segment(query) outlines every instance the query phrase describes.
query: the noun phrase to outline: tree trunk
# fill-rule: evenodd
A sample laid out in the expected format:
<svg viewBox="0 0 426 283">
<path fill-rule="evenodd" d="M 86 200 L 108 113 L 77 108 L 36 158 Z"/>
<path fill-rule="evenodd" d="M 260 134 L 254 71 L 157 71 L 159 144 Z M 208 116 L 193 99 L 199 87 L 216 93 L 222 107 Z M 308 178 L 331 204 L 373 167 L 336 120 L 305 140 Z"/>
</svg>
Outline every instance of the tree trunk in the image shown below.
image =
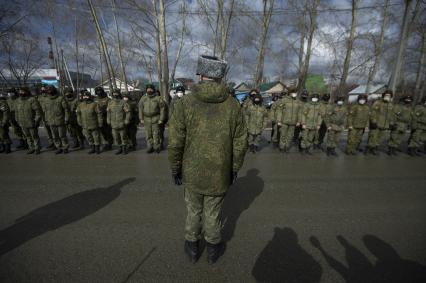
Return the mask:
<svg viewBox="0 0 426 283">
<path fill-rule="evenodd" d="M 116 30 L 117 42 L 118 52 L 120 63 L 121 71 L 124 84 L 126 93 L 128 93 L 128 87 L 126 74 L 122 56 L 122 49 L 121 45 L 120 36 L 118 25 L 116 17 L 116 11 L 115 13 L 116 5 L 115 0 L 111 0 L 113 9 L 113 16 L 115 24 Z"/>
<path fill-rule="evenodd" d="M 389 16 L 388 15 L 388 7 L 390 0 L 385 0 L 385 2 L 383 10 L 383 18 L 381 28 L 379 41 L 375 51 L 375 57 L 373 65 L 369 73 L 366 88 L 366 93 L 369 94 L 370 92 L 371 85 L 379 68 L 383 49 L 385 31 L 387 24 Z"/>
<path fill-rule="evenodd" d="M 76 87 L 77 91 L 78 91 L 80 87 L 79 82 L 79 57 L 78 59 L 79 54 L 78 37 L 78 32 L 77 19 L 77 15 L 75 18 L 75 48 L 76 68 Z"/>
<path fill-rule="evenodd" d="M 274 4 L 274 0 L 270 0 L 269 9 L 267 6 L 267 0 L 263 0 L 263 8 L 262 29 L 260 41 L 260 46 L 257 60 L 255 77 L 255 81 L 256 87 L 259 87 L 263 79 L 264 63 L 265 56 L 266 50 L 267 37 L 271 18 Z"/>
<path fill-rule="evenodd" d="M 184 38 L 186 31 L 187 27 L 186 26 L 186 2 L 184 1 L 182 7 L 181 5 L 182 17 L 182 28 L 180 33 L 179 46 L 176 55 L 174 63 L 172 68 L 171 77 L 172 81 L 174 81 L 175 77 L 176 69 L 179 62 L 181 56 L 181 52 L 184 44 Z"/>
<path fill-rule="evenodd" d="M 222 6 L 221 15 L 222 13 L 221 36 L 221 46 L 220 59 L 224 60 L 226 56 L 227 43 L 228 39 L 229 31 L 234 9 L 234 0 L 231 0 L 229 14 L 227 19 L 225 19 L 224 14 L 224 8 L 222 4 Z"/>
<path fill-rule="evenodd" d="M 401 70 L 404 60 L 404 53 L 406 46 L 408 36 L 409 17 L 408 15 L 412 1 L 413 0 L 405 0 L 405 9 L 404 11 L 403 22 L 401 30 L 399 42 L 399 47 L 396 61 L 394 65 L 394 68 L 389 81 L 389 87 L 394 93 L 396 90 L 396 88 L 400 80 L 400 76 Z"/>
<path fill-rule="evenodd" d="M 347 40 L 347 45 L 345 58 L 343 67 L 343 71 L 339 86 L 339 94 L 342 95 L 344 90 L 346 86 L 346 82 L 349 72 L 350 63 L 355 33 L 356 23 L 357 5 L 357 1 L 359 0 L 352 0 L 352 14 L 351 27 L 349 37 Z"/>
<path fill-rule="evenodd" d="M 420 96 L 421 84 L 422 82 L 423 72 L 425 61 L 426 41 L 426 32 L 423 32 L 422 37 L 422 44 L 420 52 L 419 63 L 416 76 L 415 93 L 416 96 Z"/>
<path fill-rule="evenodd" d="M 170 99 L 169 88 L 169 72 L 168 59 L 167 42 L 167 38 L 165 18 L 165 11 L 164 0 L 160 0 L 160 6 L 159 4 L 160 9 L 159 18 L 159 27 L 161 43 L 162 51 L 161 62 L 162 60 L 162 72 L 161 89 L 161 93 L 166 103 L 169 103 Z"/>
<path fill-rule="evenodd" d="M 303 74 L 304 74 L 303 70 L 305 51 L 305 47 L 306 27 L 306 22 L 307 4 L 307 0 L 304 0 L 302 19 L 299 19 L 299 24 L 298 24 L 300 31 L 300 42 L 298 58 L 299 60 L 298 80 L 299 92 L 301 91 L 304 86 L 304 83 L 302 84 L 304 81 Z"/>
</svg>

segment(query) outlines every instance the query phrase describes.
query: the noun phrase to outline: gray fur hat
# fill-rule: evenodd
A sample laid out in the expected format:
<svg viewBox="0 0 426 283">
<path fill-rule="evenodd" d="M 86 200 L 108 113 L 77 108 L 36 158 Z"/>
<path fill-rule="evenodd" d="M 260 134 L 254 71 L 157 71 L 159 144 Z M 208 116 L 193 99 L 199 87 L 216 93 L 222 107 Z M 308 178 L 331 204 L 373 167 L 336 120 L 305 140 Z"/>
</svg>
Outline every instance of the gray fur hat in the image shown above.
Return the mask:
<svg viewBox="0 0 426 283">
<path fill-rule="evenodd" d="M 226 73 L 227 66 L 227 62 L 223 60 L 221 60 L 214 56 L 205 55 L 201 55 L 198 59 L 197 70 L 197 75 L 202 75 L 202 76 L 214 79 L 220 79 L 224 77 Z"/>
</svg>

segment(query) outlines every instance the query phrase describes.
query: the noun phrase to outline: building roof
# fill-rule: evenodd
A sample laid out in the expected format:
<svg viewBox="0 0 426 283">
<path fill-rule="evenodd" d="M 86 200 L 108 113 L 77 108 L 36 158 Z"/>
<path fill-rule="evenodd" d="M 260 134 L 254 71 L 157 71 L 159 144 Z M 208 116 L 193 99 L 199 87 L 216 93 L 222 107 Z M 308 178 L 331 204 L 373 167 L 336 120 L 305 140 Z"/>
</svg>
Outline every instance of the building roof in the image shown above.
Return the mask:
<svg viewBox="0 0 426 283">
<path fill-rule="evenodd" d="M 251 88 L 250 87 L 247 83 L 243 82 L 239 84 L 235 87 L 234 86 L 235 91 L 242 92 L 250 91 Z"/>
<path fill-rule="evenodd" d="M 386 88 L 386 85 L 384 84 L 377 84 L 375 85 L 371 85 L 370 88 L 369 94 L 377 93 L 381 92 L 380 93 L 384 91 L 384 88 Z M 349 92 L 349 95 L 352 95 L 365 94 L 366 92 L 367 85 L 361 85 Z"/>
</svg>

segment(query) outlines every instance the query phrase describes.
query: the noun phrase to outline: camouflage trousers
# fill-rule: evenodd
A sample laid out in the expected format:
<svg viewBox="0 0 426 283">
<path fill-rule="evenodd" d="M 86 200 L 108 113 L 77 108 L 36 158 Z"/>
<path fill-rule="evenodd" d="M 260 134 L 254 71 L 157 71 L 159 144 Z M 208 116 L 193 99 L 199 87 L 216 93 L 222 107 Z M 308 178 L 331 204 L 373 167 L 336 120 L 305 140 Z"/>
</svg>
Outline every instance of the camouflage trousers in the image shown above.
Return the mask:
<svg viewBox="0 0 426 283">
<path fill-rule="evenodd" d="M 3 145 L 10 144 L 11 144 L 11 142 L 9 134 L 9 125 L 2 125 L 4 126 L 0 126 L 0 144 L 5 144 Z"/>
<path fill-rule="evenodd" d="M 378 128 L 379 129 L 370 130 L 368 138 L 368 142 L 367 146 L 371 148 L 377 147 L 380 146 L 383 141 L 389 132 L 388 129 L 384 129 Z"/>
<path fill-rule="evenodd" d="M 424 146 L 424 144 L 426 141 L 426 129 L 415 129 L 412 133 L 410 139 L 410 141 L 408 147 L 411 148 L 418 148 Z"/>
<path fill-rule="evenodd" d="M 311 147 L 314 141 L 315 137 L 318 132 L 318 130 L 316 129 L 304 129 L 302 132 L 302 136 L 301 147 L 302 149 L 306 149 Z"/>
<path fill-rule="evenodd" d="M 160 148 L 160 128 L 158 123 L 158 119 L 153 119 L 153 121 L 147 118 L 145 118 L 144 122 L 145 136 L 148 148 L 154 148 L 152 149 L 156 150 Z"/>
<path fill-rule="evenodd" d="M 280 142 L 280 129 L 279 129 L 277 124 L 276 122 L 272 122 L 271 138 L 271 142 L 276 143 Z"/>
<path fill-rule="evenodd" d="M 83 127 L 83 133 L 87 140 L 90 146 L 91 145 L 100 145 L 100 141 L 101 137 L 100 130 L 96 128 L 97 129 L 84 129 Z"/>
<path fill-rule="evenodd" d="M 48 141 L 48 145 L 52 145 L 54 144 L 53 137 L 52 133 L 51 128 L 46 122 L 43 118 L 43 122 L 44 126 L 47 136 Z"/>
<path fill-rule="evenodd" d="M 321 145 L 323 143 L 325 136 L 327 132 L 327 127 L 325 123 L 323 121 L 322 123 L 319 130 L 317 132 L 315 136 L 314 143 L 316 145 Z"/>
<path fill-rule="evenodd" d="M 100 132 L 100 143 L 103 145 L 111 145 L 113 142 L 112 130 L 110 126 L 106 124 L 102 126 L 101 126 L 99 130 Z"/>
<path fill-rule="evenodd" d="M 34 127 L 35 128 L 22 128 L 23 133 L 28 145 L 30 149 L 34 149 L 35 150 L 40 148 L 40 141 L 38 133 L 38 128 Z"/>
<path fill-rule="evenodd" d="M 185 226 L 185 239 L 188 241 L 194 242 L 201 239 L 202 231 L 204 231 L 204 237 L 207 242 L 213 244 L 217 244 L 221 242 L 221 231 L 222 227 L 221 220 L 221 210 L 225 196 L 209 196 L 191 192 L 185 189 L 185 197 L 184 195 L 187 211 L 187 216 Z"/>
<path fill-rule="evenodd" d="M 19 139 L 23 139 L 24 137 L 23 132 L 21 128 L 15 119 L 11 119 L 10 121 L 10 125 L 12 128 L 14 135 Z"/>
<path fill-rule="evenodd" d="M 261 134 L 253 134 L 249 133 L 248 136 L 248 143 L 250 147 L 250 145 L 259 146 L 261 139 Z"/>
<path fill-rule="evenodd" d="M 69 145 L 68 144 L 67 134 L 66 127 L 65 125 L 53 126 L 54 125 L 50 126 L 50 127 L 52 134 L 53 140 L 56 148 L 59 149 L 68 149 Z"/>
<path fill-rule="evenodd" d="M 365 129 L 363 128 L 353 128 L 348 131 L 347 147 L 346 150 L 349 153 L 355 153 L 355 152 L 360 144 L 361 144 L 362 139 Z"/>
<path fill-rule="evenodd" d="M 388 144 L 389 147 L 397 148 L 401 145 L 404 140 L 404 139 L 406 132 L 407 131 L 401 130 L 392 130 L 390 134 L 390 138 Z"/>
<path fill-rule="evenodd" d="M 137 125 L 135 122 L 131 122 L 130 124 L 126 126 L 128 137 L 128 142 L 130 146 L 135 147 L 137 146 Z"/>
<path fill-rule="evenodd" d="M 128 137 L 126 128 L 116 129 L 113 128 L 112 131 L 113 138 L 114 140 L 114 144 L 117 146 L 124 146 L 128 144 Z"/>
<path fill-rule="evenodd" d="M 294 136 L 295 126 L 296 125 L 292 125 L 284 124 L 279 128 L 280 134 L 280 143 L 279 145 L 280 149 L 289 148 L 292 142 Z"/>
<path fill-rule="evenodd" d="M 333 149 L 337 147 L 339 143 L 342 131 L 330 130 L 328 130 L 327 133 L 327 138 L 326 142 L 327 148 L 331 148 Z"/>
<path fill-rule="evenodd" d="M 82 128 L 77 124 L 70 123 L 67 125 L 67 129 L 71 138 L 73 139 L 76 144 L 78 143 L 83 144 L 84 142 L 84 136 L 82 132 Z"/>
</svg>

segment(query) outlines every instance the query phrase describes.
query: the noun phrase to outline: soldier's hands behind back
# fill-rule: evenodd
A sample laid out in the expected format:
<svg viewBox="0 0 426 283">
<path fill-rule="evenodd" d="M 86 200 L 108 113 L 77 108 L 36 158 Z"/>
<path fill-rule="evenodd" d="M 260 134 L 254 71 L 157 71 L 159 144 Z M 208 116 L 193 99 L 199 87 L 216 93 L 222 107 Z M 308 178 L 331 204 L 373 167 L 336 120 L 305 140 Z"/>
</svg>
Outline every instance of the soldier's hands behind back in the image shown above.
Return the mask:
<svg viewBox="0 0 426 283">
<path fill-rule="evenodd" d="M 172 169 L 172 178 L 174 182 L 174 184 L 178 186 L 182 185 L 182 174 L 181 170 L 177 169 Z"/>
</svg>

